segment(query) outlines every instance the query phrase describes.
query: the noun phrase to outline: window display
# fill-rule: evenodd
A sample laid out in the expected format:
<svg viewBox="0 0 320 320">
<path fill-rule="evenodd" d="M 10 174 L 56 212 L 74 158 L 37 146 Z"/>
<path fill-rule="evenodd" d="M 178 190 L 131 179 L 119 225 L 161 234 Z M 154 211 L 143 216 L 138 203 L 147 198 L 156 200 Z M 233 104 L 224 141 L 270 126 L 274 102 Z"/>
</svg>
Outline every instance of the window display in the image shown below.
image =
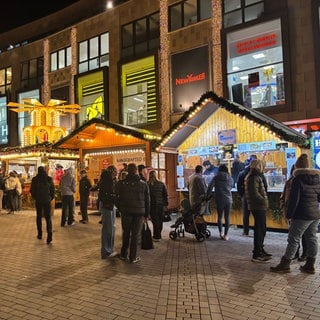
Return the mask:
<svg viewBox="0 0 320 320">
<path fill-rule="evenodd" d="M 233 101 L 252 108 L 270 107 L 285 103 L 284 75 L 281 30 L 280 20 L 279 19 L 227 34 L 228 47 L 227 76 L 229 91 Z"/>
</svg>

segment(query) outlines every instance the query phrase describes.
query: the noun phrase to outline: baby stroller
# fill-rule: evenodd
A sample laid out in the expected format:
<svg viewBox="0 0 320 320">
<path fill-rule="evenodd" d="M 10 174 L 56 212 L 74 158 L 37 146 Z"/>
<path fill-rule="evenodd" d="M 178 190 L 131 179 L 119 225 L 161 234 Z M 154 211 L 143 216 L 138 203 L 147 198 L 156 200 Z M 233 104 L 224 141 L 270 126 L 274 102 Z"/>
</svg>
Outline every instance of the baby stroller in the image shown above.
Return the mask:
<svg viewBox="0 0 320 320">
<path fill-rule="evenodd" d="M 175 240 L 179 237 L 184 237 L 186 231 L 187 233 L 194 234 L 197 241 L 201 242 L 210 237 L 212 233 L 207 228 L 207 224 L 204 219 L 200 212 L 202 203 L 198 204 L 194 207 L 190 207 L 189 200 L 185 199 L 180 203 L 183 208 L 181 216 L 177 218 L 176 222 L 170 227 L 175 229 L 170 231 L 169 235 L 170 239 Z"/>
</svg>

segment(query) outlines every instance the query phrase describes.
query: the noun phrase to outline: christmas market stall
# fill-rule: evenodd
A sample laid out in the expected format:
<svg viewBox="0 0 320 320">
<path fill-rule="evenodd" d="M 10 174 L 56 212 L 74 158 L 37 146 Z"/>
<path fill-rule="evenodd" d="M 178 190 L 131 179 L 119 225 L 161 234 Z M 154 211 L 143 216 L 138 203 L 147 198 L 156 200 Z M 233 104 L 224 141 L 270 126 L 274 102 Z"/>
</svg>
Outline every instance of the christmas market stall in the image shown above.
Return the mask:
<svg viewBox="0 0 320 320">
<path fill-rule="evenodd" d="M 283 217 L 279 205 L 279 198 L 292 165 L 301 152 L 310 153 L 309 140 L 307 136 L 292 129 L 257 111 L 221 98 L 213 92 L 207 92 L 164 134 L 156 149 L 159 152 L 177 153 L 176 178 L 176 189 L 180 194 L 188 192 L 188 178 L 194 171 L 196 165 L 202 165 L 205 160 L 216 166 L 223 163 L 227 165 L 230 173 L 234 160 L 244 163 L 251 155 L 256 155 L 258 159 L 264 160 L 266 166 L 264 174 L 268 183 L 269 210 L 267 218 L 267 228 L 287 229 L 287 222 Z M 241 200 L 234 185 L 233 191 L 233 206 L 231 216 L 231 224 L 242 225 Z M 214 203 L 211 203 L 211 213 L 205 217 L 208 222 L 216 223 L 217 217 Z M 205 177 L 207 183 L 212 179 L 212 175 Z M 253 226 L 253 221 L 249 222 Z"/>
<path fill-rule="evenodd" d="M 97 183 L 100 177 L 101 171 L 111 165 L 115 165 L 119 172 L 123 168 L 124 164 L 133 163 L 151 166 L 151 155 L 152 143 L 159 141 L 161 137 L 149 131 L 143 129 L 139 129 L 110 122 L 97 118 L 93 118 L 82 125 L 64 138 L 55 143 L 55 148 L 64 148 L 78 152 L 79 156 L 79 169 L 87 169 L 88 176 L 92 183 Z M 90 196 L 89 206 L 94 209 L 97 196 L 97 192 L 92 192 Z"/>
</svg>

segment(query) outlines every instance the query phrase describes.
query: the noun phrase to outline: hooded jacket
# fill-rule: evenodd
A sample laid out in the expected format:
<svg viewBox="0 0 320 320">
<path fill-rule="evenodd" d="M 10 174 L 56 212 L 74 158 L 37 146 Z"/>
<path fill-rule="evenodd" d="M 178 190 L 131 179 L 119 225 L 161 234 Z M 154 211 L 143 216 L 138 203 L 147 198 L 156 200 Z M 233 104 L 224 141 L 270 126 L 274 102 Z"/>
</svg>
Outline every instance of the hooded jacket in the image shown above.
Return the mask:
<svg viewBox="0 0 320 320">
<path fill-rule="evenodd" d="M 72 174 L 72 169 L 70 168 L 66 170 L 64 175 L 61 177 L 60 184 L 59 183 L 60 187 L 61 195 L 63 196 L 68 195 L 72 195 L 75 193 L 76 189 L 76 183 L 75 179 Z"/>
<path fill-rule="evenodd" d="M 129 173 L 124 180 L 118 181 L 116 185 L 116 205 L 119 210 L 121 214 L 136 215 L 141 216 L 148 217 L 150 212 L 150 197 L 149 188 L 146 182 L 140 179 L 139 175 Z"/>
<path fill-rule="evenodd" d="M 319 204 L 320 200 L 320 171 L 315 169 L 307 168 L 309 169 L 295 169 L 290 192 L 289 198 L 286 210 L 286 217 L 289 219 L 315 220 L 320 218 Z"/>
<path fill-rule="evenodd" d="M 218 172 L 218 174 L 214 177 L 213 178 L 208 187 L 207 198 L 210 197 L 211 191 L 212 193 L 212 188 L 215 187 L 214 193 L 216 205 L 218 206 L 222 206 L 222 207 L 229 203 L 231 204 L 232 202 L 232 195 L 231 191 L 233 184 L 233 180 L 232 178 L 228 173 L 224 172 Z"/>
</svg>

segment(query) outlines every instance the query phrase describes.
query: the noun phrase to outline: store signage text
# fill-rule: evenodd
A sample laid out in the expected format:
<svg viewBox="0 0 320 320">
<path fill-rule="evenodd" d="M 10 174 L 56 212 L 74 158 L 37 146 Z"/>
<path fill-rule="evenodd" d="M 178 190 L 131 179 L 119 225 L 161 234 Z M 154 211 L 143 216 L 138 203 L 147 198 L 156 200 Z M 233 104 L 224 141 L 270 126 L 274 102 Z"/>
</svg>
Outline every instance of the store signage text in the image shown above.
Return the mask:
<svg viewBox="0 0 320 320">
<path fill-rule="evenodd" d="M 175 82 L 177 86 L 178 85 L 181 85 L 188 84 L 193 82 L 205 80 L 206 79 L 206 75 L 205 72 L 203 72 L 197 75 L 189 74 L 184 78 L 176 78 Z"/>
<path fill-rule="evenodd" d="M 247 52 L 255 51 L 259 49 L 263 49 L 267 47 L 271 47 L 276 45 L 277 43 L 277 35 L 274 33 L 260 37 L 255 38 L 244 41 L 238 42 L 236 45 L 237 49 L 237 53 L 240 54 L 249 53 Z"/>
</svg>

